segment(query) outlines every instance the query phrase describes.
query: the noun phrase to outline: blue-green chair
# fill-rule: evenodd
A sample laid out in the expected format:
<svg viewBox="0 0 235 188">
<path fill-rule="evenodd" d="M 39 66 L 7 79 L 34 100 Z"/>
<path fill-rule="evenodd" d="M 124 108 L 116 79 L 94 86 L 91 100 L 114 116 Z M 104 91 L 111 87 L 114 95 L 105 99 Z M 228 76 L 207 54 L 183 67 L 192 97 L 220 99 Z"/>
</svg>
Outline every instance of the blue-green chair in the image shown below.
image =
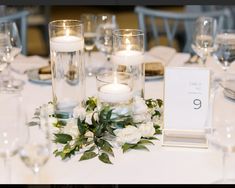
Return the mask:
<svg viewBox="0 0 235 188">
<path fill-rule="evenodd" d="M 147 41 L 149 41 L 148 36 L 152 36 L 155 41 L 155 45 L 159 45 L 159 36 L 165 35 L 167 39 L 168 46 L 173 46 L 173 42 L 175 39 L 177 34 L 184 34 L 185 41 L 181 50 L 181 51 L 186 52 L 194 52 L 191 48 L 192 39 L 192 35 L 194 28 L 193 26 L 196 19 L 200 16 L 207 16 L 215 18 L 218 20 L 218 27 L 221 28 L 225 22 L 231 15 L 230 11 L 227 9 L 220 10 L 207 12 L 192 12 L 194 13 L 186 12 L 178 13 L 166 11 L 162 11 L 140 6 L 135 6 L 135 12 L 138 16 L 139 27 L 145 34 L 145 50 L 149 49 L 147 46 Z M 230 28 L 232 26 L 227 26 Z"/>
</svg>

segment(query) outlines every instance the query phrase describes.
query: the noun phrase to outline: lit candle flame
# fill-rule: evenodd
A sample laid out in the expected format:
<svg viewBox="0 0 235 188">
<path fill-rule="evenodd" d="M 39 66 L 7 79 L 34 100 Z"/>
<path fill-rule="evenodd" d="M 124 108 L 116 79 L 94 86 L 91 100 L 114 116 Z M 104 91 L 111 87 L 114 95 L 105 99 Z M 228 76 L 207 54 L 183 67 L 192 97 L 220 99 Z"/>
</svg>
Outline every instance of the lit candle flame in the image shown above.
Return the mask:
<svg viewBox="0 0 235 188">
<path fill-rule="evenodd" d="M 67 36 L 71 35 L 70 34 L 70 30 L 68 29 L 66 29 L 65 34 Z"/>
<path fill-rule="evenodd" d="M 128 36 L 125 41 L 126 45 L 126 50 L 130 51 L 132 47 L 130 40 L 129 41 Z"/>
</svg>

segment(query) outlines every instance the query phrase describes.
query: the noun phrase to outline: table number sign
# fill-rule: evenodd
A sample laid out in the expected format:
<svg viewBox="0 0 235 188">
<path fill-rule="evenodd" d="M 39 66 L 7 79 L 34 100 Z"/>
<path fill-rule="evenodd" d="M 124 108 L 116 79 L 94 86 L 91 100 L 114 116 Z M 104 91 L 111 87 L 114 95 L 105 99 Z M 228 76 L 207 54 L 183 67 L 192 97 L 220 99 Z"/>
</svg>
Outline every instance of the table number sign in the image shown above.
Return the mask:
<svg viewBox="0 0 235 188">
<path fill-rule="evenodd" d="M 210 72 L 208 69 L 202 68 L 168 67 L 165 71 L 165 77 L 164 100 L 164 122 L 163 137 L 162 142 L 163 146 L 171 146 L 194 147 L 207 147 L 207 140 L 205 134 L 205 125 L 207 118 L 209 103 L 210 74 Z"/>
</svg>

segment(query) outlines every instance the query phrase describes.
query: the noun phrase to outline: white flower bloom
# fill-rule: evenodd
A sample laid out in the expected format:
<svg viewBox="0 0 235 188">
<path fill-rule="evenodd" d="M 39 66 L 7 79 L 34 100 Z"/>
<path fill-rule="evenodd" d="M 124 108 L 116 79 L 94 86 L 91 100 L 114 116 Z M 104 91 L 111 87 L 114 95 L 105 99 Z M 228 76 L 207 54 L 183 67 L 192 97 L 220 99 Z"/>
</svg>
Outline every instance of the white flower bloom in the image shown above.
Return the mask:
<svg viewBox="0 0 235 188">
<path fill-rule="evenodd" d="M 142 98 L 137 96 L 134 98 L 133 105 L 133 114 L 143 114 L 147 113 L 148 108 L 146 104 L 145 105 L 145 100 Z"/>
<path fill-rule="evenodd" d="M 70 119 L 64 127 L 63 129 L 63 133 L 71 135 L 73 139 L 75 138 L 80 134 L 78 128 L 76 124 L 76 120 L 74 119 Z"/>
<path fill-rule="evenodd" d="M 84 120 L 86 117 L 86 112 L 85 108 L 78 106 L 74 108 L 73 111 L 73 117 L 76 118 L 80 118 L 80 120 Z"/>
<path fill-rule="evenodd" d="M 152 122 L 146 122 L 148 123 L 140 124 L 138 127 L 139 131 L 140 130 L 142 137 L 148 137 L 146 138 L 151 137 L 154 135 L 155 131 L 155 129 Z"/>
<path fill-rule="evenodd" d="M 135 114 L 132 116 L 133 118 L 134 123 L 140 123 L 147 122 L 151 120 L 151 115 L 149 113 L 146 113 L 142 114 Z"/>
<path fill-rule="evenodd" d="M 140 141 L 141 137 L 141 133 L 138 128 L 137 128 L 133 126 L 127 126 L 126 128 L 120 129 L 116 129 L 114 132 L 116 136 L 116 140 L 119 145 L 122 145 L 126 143 L 133 144 L 135 144 Z"/>
</svg>

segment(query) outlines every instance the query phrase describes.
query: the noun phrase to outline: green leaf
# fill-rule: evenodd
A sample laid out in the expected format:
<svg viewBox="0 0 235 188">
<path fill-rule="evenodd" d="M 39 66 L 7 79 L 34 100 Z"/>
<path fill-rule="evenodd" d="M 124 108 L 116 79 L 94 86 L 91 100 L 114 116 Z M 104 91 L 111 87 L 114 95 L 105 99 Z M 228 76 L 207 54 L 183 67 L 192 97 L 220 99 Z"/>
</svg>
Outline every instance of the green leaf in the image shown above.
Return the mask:
<svg viewBox="0 0 235 188">
<path fill-rule="evenodd" d="M 139 150 L 145 150 L 149 151 L 149 150 L 146 146 L 139 144 L 138 144 L 133 147 L 132 148 L 132 149 Z"/>
<path fill-rule="evenodd" d="M 149 137 L 148 140 L 160 140 L 158 138 L 154 137 Z"/>
<path fill-rule="evenodd" d="M 113 109 L 109 110 L 106 116 L 106 120 L 110 120 L 110 117 L 111 119 Z"/>
<path fill-rule="evenodd" d="M 54 134 L 56 138 L 55 137 L 55 141 L 54 139 L 55 143 L 58 143 L 65 144 L 70 141 L 72 140 L 72 136 L 67 134 L 61 133 L 57 133 L 59 134 Z"/>
<path fill-rule="evenodd" d="M 83 135 L 86 133 L 87 129 L 85 122 L 84 124 L 78 117 L 77 122 L 77 124 L 80 134 Z"/>
<path fill-rule="evenodd" d="M 86 102 L 86 111 L 94 111 L 94 110 L 97 106 L 97 99 L 94 97 L 89 97 L 87 101 Z"/>
<path fill-rule="evenodd" d="M 157 102 L 159 107 L 161 107 L 163 104 L 163 100 L 159 99 L 156 99 Z"/>
<path fill-rule="evenodd" d="M 114 157 L 114 153 L 113 152 L 112 147 L 106 140 L 101 148 L 101 150 L 102 150 L 111 155 Z"/>
<path fill-rule="evenodd" d="M 71 146 L 68 144 L 66 144 L 63 149 L 63 153 L 70 153 L 71 151 Z"/>
<path fill-rule="evenodd" d="M 100 158 L 98 159 L 107 164 L 112 164 L 112 163 L 109 158 L 109 157 L 106 153 L 102 153 L 101 156 L 100 154 L 98 158 Z"/>
<path fill-rule="evenodd" d="M 97 148 L 96 147 L 95 145 L 91 146 L 86 152 L 93 151 Z"/>
<path fill-rule="evenodd" d="M 61 119 L 69 119 L 70 117 L 68 113 L 64 112 L 65 113 L 61 112 L 60 113 L 56 113 L 55 116 L 56 118 Z"/>
<path fill-rule="evenodd" d="M 137 143 L 140 144 L 149 144 L 154 145 L 153 142 L 152 142 L 148 140 L 141 140 Z"/>
<path fill-rule="evenodd" d="M 123 145 L 122 146 L 123 153 L 124 153 L 136 145 L 137 144 L 130 144 L 126 143 Z"/>
<path fill-rule="evenodd" d="M 92 151 L 87 151 L 89 152 L 84 152 L 80 159 L 78 160 L 81 161 L 91 159 L 97 156 L 99 154 L 96 154 L 96 153 Z"/>
</svg>

